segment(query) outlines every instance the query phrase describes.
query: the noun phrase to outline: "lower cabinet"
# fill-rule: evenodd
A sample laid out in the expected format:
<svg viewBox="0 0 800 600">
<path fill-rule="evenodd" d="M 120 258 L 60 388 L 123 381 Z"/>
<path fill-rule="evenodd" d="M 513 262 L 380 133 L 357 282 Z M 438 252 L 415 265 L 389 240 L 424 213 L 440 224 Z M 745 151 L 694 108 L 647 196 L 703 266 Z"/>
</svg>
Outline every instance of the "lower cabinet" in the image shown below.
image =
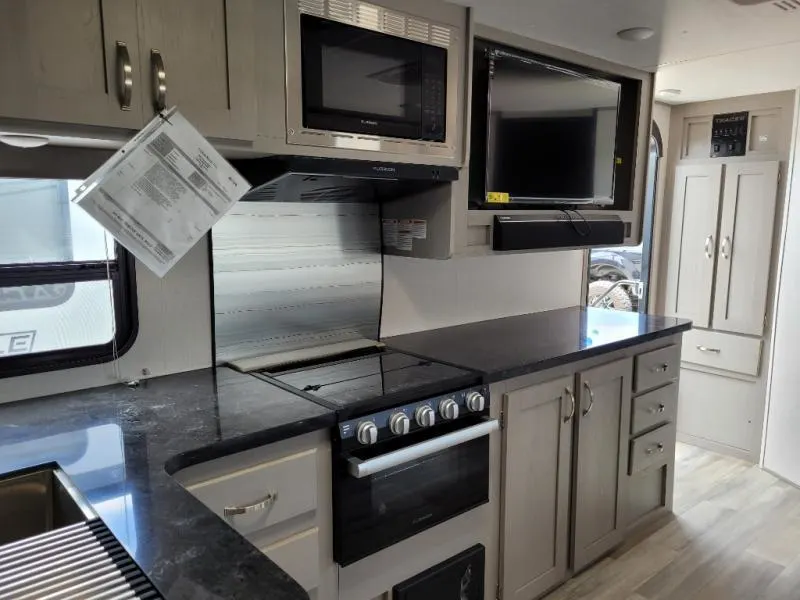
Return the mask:
<svg viewBox="0 0 800 600">
<path fill-rule="evenodd" d="M 504 412 L 507 425 L 503 451 L 505 465 L 503 482 L 505 502 L 503 511 L 501 588 L 505 599 L 524 600 L 536 597 L 566 579 L 568 570 L 569 534 L 569 500 L 573 417 L 576 410 L 573 376 L 508 393 L 504 399 Z"/>
<path fill-rule="evenodd" d="M 634 349 L 629 355 L 609 363 L 581 370 L 578 363 L 573 373 L 542 383 L 514 388 L 514 383 L 507 385 L 503 400 L 504 422 L 500 573 L 500 597 L 504 600 L 534 600 L 607 554 L 622 542 L 630 531 L 629 504 L 637 517 L 642 517 L 664 502 L 663 491 L 670 488 L 663 479 L 672 475 L 671 471 L 659 471 L 656 463 L 661 443 L 667 452 L 674 447 L 674 428 L 651 430 L 668 436 L 662 440 L 644 438 L 633 448 L 643 456 L 637 458 L 634 489 L 630 475 L 631 421 L 634 362 Z M 659 378 L 654 378 L 653 385 L 668 386 L 673 373 L 659 367 Z M 651 396 L 637 403 L 649 407 L 662 396 Z"/>
<path fill-rule="evenodd" d="M 573 569 L 578 572 L 612 549 L 622 541 L 624 532 L 624 479 L 626 475 L 628 459 L 628 432 L 630 419 L 632 359 L 622 359 L 578 374 L 579 408 L 576 418 L 575 485 L 573 489 L 574 504 L 573 517 Z"/>
</svg>

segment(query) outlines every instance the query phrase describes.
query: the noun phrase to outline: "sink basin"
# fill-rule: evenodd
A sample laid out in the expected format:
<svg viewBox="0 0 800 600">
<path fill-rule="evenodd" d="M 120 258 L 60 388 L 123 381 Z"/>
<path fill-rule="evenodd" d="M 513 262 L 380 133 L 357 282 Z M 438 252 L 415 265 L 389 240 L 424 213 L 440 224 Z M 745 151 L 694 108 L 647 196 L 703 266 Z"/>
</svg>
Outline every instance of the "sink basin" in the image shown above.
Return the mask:
<svg viewBox="0 0 800 600">
<path fill-rule="evenodd" d="M 0 546 L 67 526 L 98 517 L 63 472 L 56 467 L 38 467 L 0 476 Z"/>
</svg>

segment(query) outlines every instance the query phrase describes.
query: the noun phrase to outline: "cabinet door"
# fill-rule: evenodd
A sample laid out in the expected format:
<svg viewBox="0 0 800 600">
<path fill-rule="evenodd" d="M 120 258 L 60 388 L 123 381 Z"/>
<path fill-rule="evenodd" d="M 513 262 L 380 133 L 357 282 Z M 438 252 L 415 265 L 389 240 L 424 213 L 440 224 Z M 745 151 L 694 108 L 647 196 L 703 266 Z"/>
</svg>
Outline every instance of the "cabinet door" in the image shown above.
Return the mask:
<svg viewBox="0 0 800 600">
<path fill-rule="evenodd" d="M 253 140 L 256 128 L 255 67 L 255 32 L 253 0 L 139 0 L 141 71 L 147 74 L 147 93 L 144 101 L 148 115 L 152 116 L 159 108 L 175 106 L 204 136 L 221 139 Z"/>
<path fill-rule="evenodd" d="M 568 562 L 568 525 L 572 427 L 575 410 L 574 377 L 566 377 L 561 379 L 512 392 L 504 396 L 506 425 L 504 443 L 503 519 L 502 532 L 502 599 L 507 600 L 531 600 L 566 579 Z"/>
<path fill-rule="evenodd" d="M 573 530 L 573 568 L 578 572 L 612 549 L 622 541 L 624 522 L 624 499 L 627 492 L 624 485 L 627 469 L 631 395 L 632 359 L 625 359 L 580 373 L 578 377 L 579 384 L 576 443 Z"/>
<path fill-rule="evenodd" d="M 697 327 L 710 327 L 711 296 L 714 277 L 716 237 L 722 176 L 722 165 L 684 165 L 677 168 L 674 189 L 669 256 L 666 310 L 667 314 L 691 319 Z"/>
<path fill-rule="evenodd" d="M 779 161 L 730 164 L 726 166 L 725 183 L 723 195 L 713 317 L 713 329 L 760 336 L 763 332 L 772 247 L 778 184 Z"/>
<path fill-rule="evenodd" d="M 143 122 L 139 92 L 142 84 L 141 74 L 138 70 L 139 53 L 137 33 L 135 0 L 72 0 L 65 2 L 50 0 L 0 0 L 0 81 L 4 82 L 0 97 L 0 118 L 7 118 L 138 129 Z M 129 101 L 120 87 L 126 78 L 130 80 Z M 131 71 L 124 71 L 127 64 Z"/>
</svg>

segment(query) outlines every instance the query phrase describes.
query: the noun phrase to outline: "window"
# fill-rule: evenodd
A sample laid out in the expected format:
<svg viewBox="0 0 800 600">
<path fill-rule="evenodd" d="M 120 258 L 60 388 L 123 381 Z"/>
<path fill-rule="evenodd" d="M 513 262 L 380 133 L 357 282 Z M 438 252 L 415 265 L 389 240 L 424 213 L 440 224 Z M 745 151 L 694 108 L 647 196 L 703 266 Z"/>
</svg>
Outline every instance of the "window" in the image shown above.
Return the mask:
<svg viewBox="0 0 800 600">
<path fill-rule="evenodd" d="M 599 248 L 591 250 L 589 264 L 589 280 L 587 305 L 617 310 L 643 313 L 647 311 L 652 245 L 654 210 L 657 187 L 658 160 L 662 154 L 660 136 L 657 126 L 653 122 L 653 137 L 651 138 L 646 185 L 646 194 L 644 206 L 642 243 L 635 247 L 621 247 Z"/>
<path fill-rule="evenodd" d="M 121 354 L 132 344 L 137 330 L 135 288 L 133 260 L 101 226 L 70 200 L 81 180 L 22 179 L 0 178 L 0 377 L 5 377 L 108 361 Z"/>
</svg>

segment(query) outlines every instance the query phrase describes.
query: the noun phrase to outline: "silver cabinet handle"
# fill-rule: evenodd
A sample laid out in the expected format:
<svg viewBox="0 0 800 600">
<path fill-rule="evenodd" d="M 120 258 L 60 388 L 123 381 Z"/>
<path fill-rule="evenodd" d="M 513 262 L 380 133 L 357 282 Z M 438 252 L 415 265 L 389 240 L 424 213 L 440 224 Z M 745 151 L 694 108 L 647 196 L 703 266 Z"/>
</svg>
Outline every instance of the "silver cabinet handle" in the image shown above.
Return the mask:
<svg viewBox="0 0 800 600">
<path fill-rule="evenodd" d="M 704 352 L 710 353 L 719 354 L 721 353 L 721 349 L 708 347 L 701 345 L 697 345 L 696 348 L 701 351 Z"/>
<path fill-rule="evenodd" d="M 727 260 L 730 259 L 730 251 L 732 244 L 730 236 L 727 236 L 723 239 L 720 250 L 722 257 Z"/>
<path fill-rule="evenodd" d="M 570 388 L 565 388 L 565 391 L 569 397 L 571 402 L 571 409 L 569 415 L 563 417 L 563 421 L 566 423 L 570 421 L 574 417 L 576 409 L 576 399 L 574 394 Z"/>
<path fill-rule="evenodd" d="M 160 51 L 156 49 L 151 49 L 151 67 L 152 73 L 153 101 L 155 109 L 159 112 L 163 111 L 166 107 L 166 101 L 167 89 L 165 65 Z"/>
<path fill-rule="evenodd" d="M 499 421 L 495 419 L 485 420 L 478 424 L 459 430 L 404 448 L 366 460 L 362 460 L 351 456 L 348 460 L 348 471 L 353 477 L 360 479 L 418 459 L 490 434 L 500 429 Z"/>
<path fill-rule="evenodd" d="M 646 451 L 645 451 L 647 455 L 651 455 L 655 453 L 656 451 L 660 453 L 663 453 L 665 448 L 663 443 L 658 443 L 656 447 L 655 448 L 651 447 L 646 449 Z"/>
<path fill-rule="evenodd" d="M 582 415 L 586 416 L 590 413 L 593 408 L 595 399 L 593 391 L 590 386 L 588 382 L 584 382 L 584 387 L 587 391 L 589 395 L 590 401 L 588 408 L 584 409 Z"/>
<path fill-rule="evenodd" d="M 661 403 L 660 403 L 655 407 L 651 408 L 649 412 L 652 414 L 664 413 L 666 409 L 666 408 L 665 404 Z"/>
<path fill-rule="evenodd" d="M 272 492 L 260 501 L 250 505 L 229 507 L 224 507 L 223 511 L 224 517 L 230 517 L 258 512 L 264 510 L 274 503 L 277 499 L 277 493 Z"/>
<path fill-rule="evenodd" d="M 711 259 L 713 258 L 713 254 L 712 250 L 714 242 L 714 238 L 713 235 L 709 235 L 706 239 L 704 249 L 705 247 L 705 254 L 706 258 Z"/>
<path fill-rule="evenodd" d="M 663 363 L 663 364 L 652 367 L 652 371 L 656 373 L 661 373 L 666 372 L 669 368 L 669 364 L 667 363 Z"/>
<path fill-rule="evenodd" d="M 117 86 L 118 97 L 121 110 L 126 111 L 130 111 L 133 89 L 133 70 L 127 46 L 123 41 L 116 41 L 116 48 Z"/>
</svg>

